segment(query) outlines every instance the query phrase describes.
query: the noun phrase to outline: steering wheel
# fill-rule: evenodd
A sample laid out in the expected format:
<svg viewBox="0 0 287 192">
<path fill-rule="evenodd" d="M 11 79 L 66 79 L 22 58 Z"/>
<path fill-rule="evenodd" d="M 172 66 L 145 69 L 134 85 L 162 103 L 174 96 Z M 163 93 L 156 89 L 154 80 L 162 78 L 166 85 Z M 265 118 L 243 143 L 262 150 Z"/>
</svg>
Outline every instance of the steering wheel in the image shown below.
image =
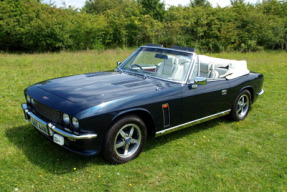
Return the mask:
<svg viewBox="0 0 287 192">
<path fill-rule="evenodd" d="M 133 68 L 133 66 L 139 67 L 141 71 L 142 70 L 143 70 L 141 66 L 137 64 L 133 64 L 129 67 L 132 68 Z"/>
</svg>

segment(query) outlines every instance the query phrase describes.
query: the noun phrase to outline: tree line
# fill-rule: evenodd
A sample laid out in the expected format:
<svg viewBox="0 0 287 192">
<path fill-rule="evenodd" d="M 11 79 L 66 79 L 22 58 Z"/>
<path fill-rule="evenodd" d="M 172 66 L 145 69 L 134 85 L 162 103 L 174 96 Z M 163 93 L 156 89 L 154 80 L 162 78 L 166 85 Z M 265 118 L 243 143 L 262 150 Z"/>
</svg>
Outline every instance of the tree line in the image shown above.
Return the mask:
<svg viewBox="0 0 287 192">
<path fill-rule="evenodd" d="M 166 46 L 177 45 L 192 47 L 208 52 L 216 52 L 237 50 L 242 51 L 254 51 L 266 49 L 274 49 L 287 50 L 287 0 L 266 0 L 254 5 L 246 3 L 242 0 L 231 0 L 231 7 L 212 7 L 207 0 L 192 0 L 189 6 L 172 6 L 166 9 L 165 4 L 157 0 L 87 0 L 84 7 L 80 10 L 69 7 L 57 8 L 53 5 L 47 5 L 38 0 L 0 0 L 0 51 L 19 52 L 44 52 L 49 51 L 72 50 L 103 49 L 107 48 L 140 46 L 147 43 L 162 44 Z"/>
</svg>

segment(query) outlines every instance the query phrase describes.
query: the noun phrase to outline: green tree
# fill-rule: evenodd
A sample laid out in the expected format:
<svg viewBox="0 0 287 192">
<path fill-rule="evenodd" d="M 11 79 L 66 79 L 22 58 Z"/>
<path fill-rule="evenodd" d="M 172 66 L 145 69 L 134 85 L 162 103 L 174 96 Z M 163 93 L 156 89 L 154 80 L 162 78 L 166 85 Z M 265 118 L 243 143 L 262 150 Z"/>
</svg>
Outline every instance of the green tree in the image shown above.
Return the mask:
<svg viewBox="0 0 287 192">
<path fill-rule="evenodd" d="M 160 21 L 163 21 L 165 12 L 165 4 L 160 2 L 160 0 L 138 0 L 138 2 L 142 5 L 143 9 L 143 14 L 145 15 L 149 15 L 153 18 Z"/>
<path fill-rule="evenodd" d="M 191 0 L 190 3 L 191 6 L 194 7 L 199 7 L 197 6 L 206 7 L 211 7 L 211 5 L 209 1 L 207 0 Z"/>
<path fill-rule="evenodd" d="M 243 4 L 245 3 L 245 0 L 230 0 L 231 5 L 233 6 Z"/>
<path fill-rule="evenodd" d="M 102 14 L 108 10 L 115 9 L 113 8 L 120 6 L 118 5 L 122 4 L 124 0 L 87 0 L 83 9 L 86 12 L 92 14 Z"/>
<path fill-rule="evenodd" d="M 204 51 L 217 52 L 226 50 L 254 51 L 264 49 L 287 49 L 287 0 L 267 0 L 261 3 L 254 4 L 245 4 L 243 0 L 231 0 L 233 6 L 224 8 L 218 7 L 214 8 L 205 0 L 191 0 L 191 6 L 186 7 L 178 6 L 171 6 L 168 10 L 164 10 L 164 4 L 157 0 L 87 0 L 84 8 L 80 12 L 71 8 L 57 8 L 53 5 L 42 4 L 40 0 L 0 0 L 0 51 L 11 51 L 39 52 L 50 51 L 57 51 L 65 49 L 74 50 L 97 49 L 116 47 L 137 46 L 148 43 L 162 44 L 169 46 L 174 44 L 198 48 Z"/>
</svg>

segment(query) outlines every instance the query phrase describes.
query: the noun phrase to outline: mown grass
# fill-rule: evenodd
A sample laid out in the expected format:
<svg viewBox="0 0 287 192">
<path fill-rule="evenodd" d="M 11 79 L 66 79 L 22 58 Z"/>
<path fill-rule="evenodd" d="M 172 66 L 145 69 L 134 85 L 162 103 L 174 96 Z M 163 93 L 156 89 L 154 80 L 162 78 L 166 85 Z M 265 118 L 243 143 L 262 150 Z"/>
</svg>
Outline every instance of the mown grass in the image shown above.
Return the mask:
<svg viewBox="0 0 287 192">
<path fill-rule="evenodd" d="M 0 191 L 14 191 L 17 187 L 18 191 L 287 191 L 287 98 L 287 54 L 282 52 L 240 53 L 235 52 L 231 53 L 212 54 L 217 57 L 237 59 L 247 59 L 250 70 L 263 73 L 265 78 L 264 84 L 265 94 L 257 100 L 247 118 L 240 122 L 231 122 L 225 118 L 221 118 L 174 133 L 154 139 L 149 139 L 140 157 L 133 161 L 122 165 L 111 165 L 105 162 L 100 156 L 88 158 L 75 155 L 57 146 L 43 138 L 32 126 L 23 121 L 22 112 L 20 104 L 24 102 L 23 89 L 30 85 L 43 80 L 63 76 L 96 71 L 113 69 L 116 65 L 116 61 L 123 61 L 133 50 L 129 49 L 126 50 L 110 50 L 102 52 L 93 51 L 70 53 L 22 54 L 0 54 L 0 115 Z"/>
</svg>

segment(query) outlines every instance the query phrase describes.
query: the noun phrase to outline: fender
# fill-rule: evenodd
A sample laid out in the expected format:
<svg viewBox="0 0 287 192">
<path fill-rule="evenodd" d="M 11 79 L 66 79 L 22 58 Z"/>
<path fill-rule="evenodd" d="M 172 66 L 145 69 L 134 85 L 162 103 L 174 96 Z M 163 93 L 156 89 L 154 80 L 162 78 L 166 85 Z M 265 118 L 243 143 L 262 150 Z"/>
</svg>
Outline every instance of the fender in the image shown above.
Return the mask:
<svg viewBox="0 0 287 192">
<path fill-rule="evenodd" d="M 134 112 L 143 112 L 147 113 L 152 119 L 154 123 L 154 119 L 152 115 L 147 109 L 141 108 L 131 108 L 133 109 L 129 109 L 121 111 L 115 115 L 112 119 L 112 123 L 118 118 L 123 115 Z"/>
<path fill-rule="evenodd" d="M 243 89 L 242 87 L 238 94 L 244 90 L 247 89 L 252 91 L 250 91 L 251 97 L 251 102 L 253 102 L 254 98 L 254 90 L 252 86 L 250 85 L 246 85 L 248 86 L 244 86 Z"/>
</svg>

